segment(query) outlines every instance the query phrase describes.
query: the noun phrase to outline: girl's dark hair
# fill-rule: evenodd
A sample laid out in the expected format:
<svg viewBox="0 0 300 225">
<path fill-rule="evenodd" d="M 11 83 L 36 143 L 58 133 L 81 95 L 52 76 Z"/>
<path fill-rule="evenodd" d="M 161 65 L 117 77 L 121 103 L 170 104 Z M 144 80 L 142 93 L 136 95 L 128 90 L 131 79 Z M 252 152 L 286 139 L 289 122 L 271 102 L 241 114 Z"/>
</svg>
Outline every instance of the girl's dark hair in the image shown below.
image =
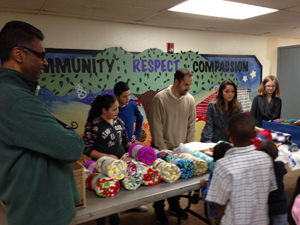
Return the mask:
<svg viewBox="0 0 300 225">
<path fill-rule="evenodd" d="M 278 149 L 273 141 L 267 139 L 263 141 L 262 141 L 260 146 L 260 150 L 266 152 L 274 161 L 278 156 Z"/>
<path fill-rule="evenodd" d="M 240 105 L 237 99 L 237 87 L 235 83 L 233 81 L 229 80 L 224 80 L 220 85 L 216 99 L 216 107 L 222 115 L 224 114 L 225 110 L 225 102 L 223 96 L 223 90 L 229 85 L 233 86 L 234 88 L 235 95 L 231 102 L 228 103 L 229 110 L 230 112 L 230 116 L 240 111 Z"/>
<path fill-rule="evenodd" d="M 217 145 L 214 146 L 213 157 L 214 162 L 215 162 L 220 159 L 224 157 L 224 156 L 227 151 L 228 150 L 232 148 L 233 146 L 232 144 L 224 141 L 220 141 L 222 142 L 218 142 Z"/>
<path fill-rule="evenodd" d="M 111 107 L 112 104 L 116 102 L 116 99 L 111 95 L 106 94 L 106 95 L 101 96 L 99 95 L 97 96 L 91 106 L 91 108 L 89 111 L 88 116 L 87 123 L 91 122 L 97 117 L 101 116 L 103 108 L 107 110 Z"/>
</svg>

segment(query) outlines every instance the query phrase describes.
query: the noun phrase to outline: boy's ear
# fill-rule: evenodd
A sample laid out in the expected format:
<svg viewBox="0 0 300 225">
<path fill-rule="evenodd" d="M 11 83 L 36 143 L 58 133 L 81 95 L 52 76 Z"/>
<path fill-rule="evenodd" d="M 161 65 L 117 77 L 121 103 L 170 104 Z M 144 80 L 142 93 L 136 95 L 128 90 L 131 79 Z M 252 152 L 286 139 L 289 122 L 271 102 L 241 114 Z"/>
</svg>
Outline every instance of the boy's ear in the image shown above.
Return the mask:
<svg viewBox="0 0 300 225">
<path fill-rule="evenodd" d="M 230 133 L 228 129 L 226 129 L 225 134 L 226 132 L 226 136 L 230 137 Z"/>
<path fill-rule="evenodd" d="M 108 111 L 104 108 L 102 108 L 102 113 L 106 113 Z"/>
<path fill-rule="evenodd" d="M 225 132 L 226 134 L 227 137 L 228 135 L 230 143 L 233 143 L 233 141 L 230 135 L 230 132 L 227 128 Z"/>
<path fill-rule="evenodd" d="M 251 139 L 255 138 L 257 134 L 256 130 L 254 128 L 252 135 L 251 134 Z"/>
</svg>

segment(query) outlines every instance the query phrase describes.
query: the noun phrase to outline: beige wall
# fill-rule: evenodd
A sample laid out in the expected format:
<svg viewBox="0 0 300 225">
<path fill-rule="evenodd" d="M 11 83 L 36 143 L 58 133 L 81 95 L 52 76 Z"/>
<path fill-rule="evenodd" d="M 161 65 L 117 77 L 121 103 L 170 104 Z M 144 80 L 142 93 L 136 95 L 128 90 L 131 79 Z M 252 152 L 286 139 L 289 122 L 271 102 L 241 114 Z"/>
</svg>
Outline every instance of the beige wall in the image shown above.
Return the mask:
<svg viewBox="0 0 300 225">
<path fill-rule="evenodd" d="M 265 37 L 224 33 L 195 31 L 189 30 L 173 29 L 116 23 L 103 22 L 90 20 L 74 19 L 64 17 L 44 16 L 27 14 L 5 13 L 1 12 L 0 23 L 1 28 L 7 21 L 14 20 L 22 20 L 30 23 L 42 30 L 46 37 L 44 43 L 45 47 L 52 48 L 101 49 L 116 46 L 120 46 L 129 51 L 142 51 L 148 48 L 158 48 L 166 52 L 166 43 L 171 42 L 175 43 L 175 52 L 192 50 L 204 54 L 229 54 L 256 55 L 263 66 L 263 76 L 271 74 L 276 75 L 277 67 L 277 47 L 300 44 L 300 39 L 292 39 L 276 37 Z"/>
</svg>

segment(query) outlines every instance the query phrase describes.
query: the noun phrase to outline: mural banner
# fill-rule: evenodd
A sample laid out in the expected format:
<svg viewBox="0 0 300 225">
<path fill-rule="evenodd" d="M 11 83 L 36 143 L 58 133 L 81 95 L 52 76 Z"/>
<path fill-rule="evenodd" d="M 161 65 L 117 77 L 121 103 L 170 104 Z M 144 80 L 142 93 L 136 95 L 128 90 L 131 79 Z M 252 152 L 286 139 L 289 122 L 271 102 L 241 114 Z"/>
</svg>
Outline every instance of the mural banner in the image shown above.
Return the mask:
<svg viewBox="0 0 300 225">
<path fill-rule="evenodd" d="M 39 81 L 40 87 L 39 95 L 46 104 L 55 117 L 67 124 L 75 123 L 78 125 L 77 132 L 82 135 L 90 106 L 97 95 L 112 94 L 114 85 L 119 81 L 127 82 L 131 90 L 131 100 L 137 103 L 144 117 L 143 130 L 139 142 L 150 146 L 151 138 L 147 117 L 152 99 L 155 94 L 173 83 L 175 71 L 179 68 L 188 68 L 193 74 L 193 83 L 189 92 L 194 96 L 197 106 L 197 130 L 196 141 L 200 141 L 200 133 L 205 123 L 207 104 L 215 98 L 219 84 L 226 79 L 230 79 L 235 82 L 238 88 L 238 98 L 245 112 L 250 110 L 252 100 L 256 94 L 261 81 L 262 73 L 262 66 L 255 56 L 231 55 L 206 55 L 191 51 L 170 54 L 154 48 L 147 49 L 139 53 L 127 51 L 120 47 L 113 47 L 102 50 L 47 49 L 46 58 L 49 64 Z"/>
</svg>

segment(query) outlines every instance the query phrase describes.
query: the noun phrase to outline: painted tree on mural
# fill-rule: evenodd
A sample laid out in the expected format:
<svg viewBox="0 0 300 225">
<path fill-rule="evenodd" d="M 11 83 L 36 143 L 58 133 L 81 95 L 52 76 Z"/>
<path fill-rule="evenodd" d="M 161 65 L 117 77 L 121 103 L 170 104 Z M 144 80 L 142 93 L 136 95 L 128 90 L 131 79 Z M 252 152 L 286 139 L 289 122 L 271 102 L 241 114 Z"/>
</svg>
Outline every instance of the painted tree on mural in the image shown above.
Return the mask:
<svg viewBox="0 0 300 225">
<path fill-rule="evenodd" d="M 65 58 L 64 61 L 57 59 L 49 59 L 49 67 L 40 80 L 40 85 L 49 90 L 54 94 L 58 96 L 62 96 L 73 91 L 75 87 L 80 87 L 87 92 L 98 93 L 109 89 L 113 89 L 114 84 L 119 81 L 124 81 L 128 83 L 133 93 L 138 94 L 142 94 L 150 90 L 158 91 L 173 83 L 173 78 L 176 68 L 187 68 L 192 71 L 193 61 L 207 61 L 199 53 L 190 51 L 172 54 L 166 53 L 158 49 L 148 49 L 140 53 L 134 53 L 128 52 L 118 46 L 100 51 L 97 55 L 89 57 Z M 226 79 L 232 79 L 238 86 L 238 81 L 233 73 L 211 72 L 194 72 L 194 81 L 190 91 L 191 94 L 196 94 L 202 91 L 209 91 L 215 86 L 219 84 Z"/>
<path fill-rule="evenodd" d="M 250 99 L 252 98 L 249 93 L 254 95 L 256 92 L 261 80 L 261 66 L 255 56 L 215 55 L 203 55 L 193 51 L 181 52 L 170 54 L 154 48 L 147 49 L 139 53 L 135 53 L 126 51 L 120 47 L 113 47 L 102 50 L 83 50 L 47 49 L 46 58 L 49 64 L 39 81 L 41 88 L 39 92 L 39 97 L 43 100 L 55 117 L 68 124 L 75 122 L 79 126 L 76 130 L 79 134 L 83 133 L 89 109 L 96 96 L 106 94 L 113 94 L 113 86 L 119 81 L 124 81 L 128 83 L 132 94 L 130 99 L 136 101 L 144 117 L 143 129 L 140 141 L 145 145 L 151 145 L 151 137 L 149 125 L 147 122 L 147 118 L 153 96 L 159 91 L 167 87 L 173 83 L 174 75 L 177 68 L 188 68 L 193 74 L 193 83 L 189 92 L 194 96 L 197 105 L 196 111 L 200 116 L 196 121 L 198 125 L 197 130 L 201 129 L 201 112 L 204 116 L 206 112 L 204 105 L 200 103 L 215 95 L 218 87 L 221 82 L 226 79 L 231 79 L 236 83 L 239 89 L 244 89 Z"/>
</svg>

